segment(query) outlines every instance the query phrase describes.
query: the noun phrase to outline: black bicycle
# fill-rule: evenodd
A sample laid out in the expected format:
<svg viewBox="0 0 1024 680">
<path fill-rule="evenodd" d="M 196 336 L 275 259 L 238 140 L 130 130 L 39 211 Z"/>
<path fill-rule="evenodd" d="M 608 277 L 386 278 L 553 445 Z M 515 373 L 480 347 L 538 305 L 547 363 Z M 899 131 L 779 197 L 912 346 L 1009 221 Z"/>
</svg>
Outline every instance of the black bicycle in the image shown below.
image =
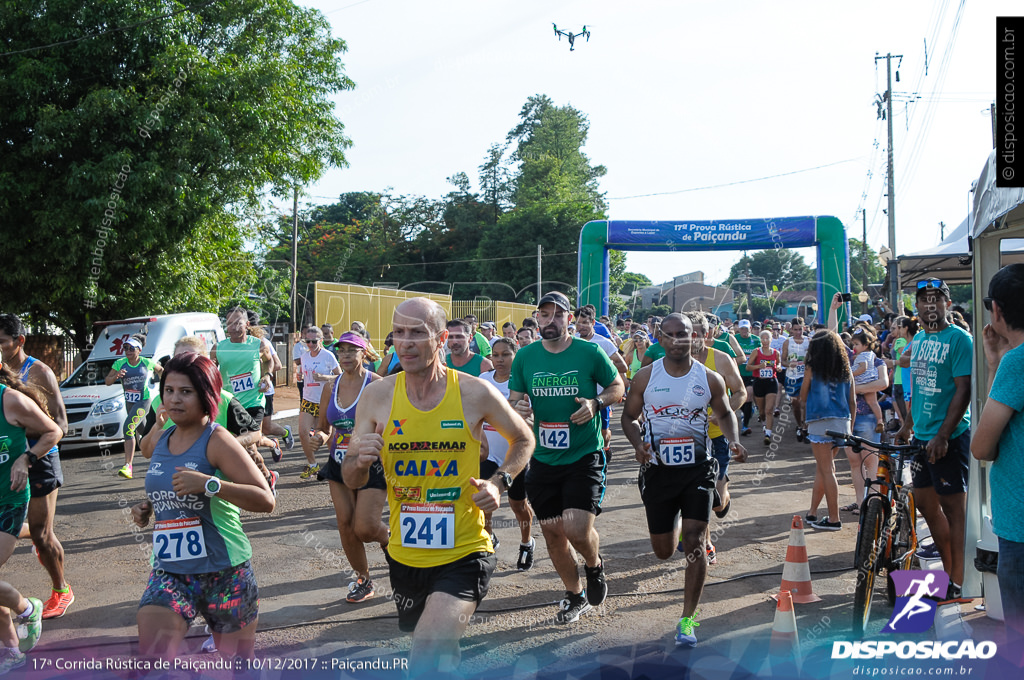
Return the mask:
<svg viewBox="0 0 1024 680">
<path fill-rule="evenodd" d="M 916 508 L 911 490 L 904 487 L 902 481 L 906 459 L 923 449 L 922 445 L 895 445 L 887 443 L 877 443 L 852 435 L 827 430 L 827 435 L 841 440 L 855 452 L 859 453 L 865 448 L 873 449 L 878 458 L 878 478 L 865 481 L 867 493 L 860 507 L 858 534 L 856 541 L 855 564 L 857 571 L 852 632 L 862 636 L 870 618 L 875 578 L 885 568 L 887 576 L 896 570 L 908 570 L 912 568 L 918 544 L 915 519 Z M 889 604 L 895 604 L 896 598 L 895 585 L 890 577 L 886 577 L 886 593 Z"/>
</svg>

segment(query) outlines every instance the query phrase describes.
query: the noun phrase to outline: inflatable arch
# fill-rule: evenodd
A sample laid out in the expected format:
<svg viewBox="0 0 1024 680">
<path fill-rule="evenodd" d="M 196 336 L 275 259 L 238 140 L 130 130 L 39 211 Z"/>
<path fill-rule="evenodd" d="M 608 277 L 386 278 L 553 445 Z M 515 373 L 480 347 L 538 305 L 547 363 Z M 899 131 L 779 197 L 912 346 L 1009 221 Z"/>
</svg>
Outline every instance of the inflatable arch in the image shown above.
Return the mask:
<svg viewBox="0 0 1024 680">
<path fill-rule="evenodd" d="M 845 229 L 837 218 L 829 216 L 809 216 L 766 219 L 690 221 L 591 221 L 582 227 L 579 241 L 578 300 L 580 305 L 593 304 L 601 314 L 608 314 L 609 284 L 609 249 L 620 250 L 675 252 L 721 250 L 759 250 L 773 248 L 795 248 L 817 246 L 817 302 L 822 316 L 826 313 L 834 292 L 849 292 L 849 263 L 848 244 Z M 840 310 L 840 325 L 848 317 L 849 307 L 845 305 Z"/>
</svg>

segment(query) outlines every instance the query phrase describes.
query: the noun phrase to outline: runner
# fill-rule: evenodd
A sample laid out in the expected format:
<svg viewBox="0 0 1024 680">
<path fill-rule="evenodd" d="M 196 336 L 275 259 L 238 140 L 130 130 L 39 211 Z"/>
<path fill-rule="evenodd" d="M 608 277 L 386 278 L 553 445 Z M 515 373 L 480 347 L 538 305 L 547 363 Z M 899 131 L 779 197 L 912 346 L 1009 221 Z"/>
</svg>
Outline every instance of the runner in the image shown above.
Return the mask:
<svg viewBox="0 0 1024 680">
<path fill-rule="evenodd" d="M 0 438 L 5 454 L 0 461 L 0 566 L 6 563 L 12 554 L 27 513 L 30 500 L 29 479 L 29 467 L 39 459 L 48 455 L 62 437 L 61 427 L 46 414 L 46 403 L 39 389 L 25 384 L 15 376 L 8 367 L 0 364 Z M 43 603 L 35 598 L 26 598 L 8 582 L 0 580 L 0 673 L 5 673 L 26 663 L 25 654 L 35 646 L 41 633 Z M 40 437 L 30 448 L 25 431 L 31 431 Z"/>
<path fill-rule="evenodd" d="M 628 378 L 629 368 L 619 351 L 617 345 L 607 338 L 595 333 L 596 309 L 593 305 L 587 305 L 576 310 L 576 336 L 600 346 L 618 370 L 624 385 L 628 386 Z M 602 437 L 604 442 L 605 464 L 610 463 L 611 430 L 610 425 L 612 406 L 610 405 L 601 410 L 601 419 Z M 604 389 L 604 385 L 598 385 L 599 392 Z"/>
<path fill-rule="evenodd" d="M 707 569 L 705 537 L 712 509 L 716 462 L 707 446 L 709 405 L 731 445 L 734 461 L 743 462 L 746 458 L 745 448 L 738 442 L 737 420 L 727 401 L 725 380 L 691 357 L 691 347 L 696 334 L 688 318 L 680 314 L 670 314 L 662 321 L 661 336 L 667 355 L 638 373 L 627 398 L 621 419 L 623 430 L 636 451 L 636 459 L 641 465 L 638 481 L 641 497 L 645 507 L 652 548 L 659 559 L 665 560 L 672 556 L 677 534 L 681 533 L 687 561 L 684 584 L 684 607 L 675 638 L 677 644 L 693 647 L 696 643 L 697 609 Z M 639 425 L 641 415 L 646 418 L 646 438 Z"/>
<path fill-rule="evenodd" d="M 446 367 L 477 377 L 484 372 L 493 370 L 493 364 L 481 354 L 475 354 L 470 352 L 471 336 L 470 326 L 466 322 L 455 319 L 447 322 L 449 354 L 445 358 Z"/>
<path fill-rule="evenodd" d="M 764 445 L 769 445 L 771 441 L 777 397 L 779 389 L 776 371 L 782 359 L 779 351 L 771 348 L 771 331 L 763 330 L 759 336 L 761 345 L 751 353 L 746 366 L 753 376 L 753 384 L 752 389 L 759 415 L 759 419 L 765 423 L 763 430 L 764 434 Z"/>
<path fill-rule="evenodd" d="M 520 348 L 522 348 L 530 344 L 535 341 L 534 332 L 532 328 L 528 327 L 523 327 L 515 334 Z"/>
<path fill-rule="evenodd" d="M 525 479 L 528 465 L 515 477 L 511 486 L 508 490 L 509 506 L 517 520 L 521 534 L 517 567 L 521 571 L 529 570 L 533 565 L 534 559 L 535 541 L 531 535 L 533 515 L 532 509 L 526 499 Z M 494 370 L 483 373 L 480 377 L 493 385 L 507 401 L 509 394 L 508 382 L 513 361 L 518 348 L 515 342 L 511 339 L 504 337 L 496 339 L 492 347 L 491 359 L 495 367 Z M 481 478 L 489 480 L 504 463 L 510 443 L 488 423 L 484 423 L 484 431 L 487 440 L 488 458 L 481 462 Z M 495 551 L 499 547 L 500 541 L 493 530 L 491 522 L 491 512 L 485 514 L 486 523 L 485 528 L 490 535 Z"/>
<path fill-rule="evenodd" d="M 292 350 L 293 370 L 298 392 L 300 399 L 303 392 L 304 386 L 301 367 L 301 356 L 308 352 L 308 347 L 305 342 L 304 336 L 305 328 L 295 333 L 296 341 Z"/>
<path fill-rule="evenodd" d="M 343 472 L 346 486 L 359 489 L 368 482 L 371 464 L 382 461 L 387 480 L 392 540 L 387 556 L 401 631 L 413 631 L 409 665 L 414 673 L 455 671 L 460 659 L 459 639 L 487 590 L 497 560 L 484 526 L 484 512 L 498 508 L 501 493 L 526 464 L 534 442 L 528 427 L 484 381 L 445 368 L 438 352 L 447 338 L 444 309 L 426 298 L 413 298 L 398 305 L 393 318 L 394 340 L 404 371 L 367 386 L 361 397 L 351 449 L 359 454 L 344 457 Z M 511 444 L 504 464 L 490 481 L 474 478 L 480 464 L 479 444 L 485 419 Z M 413 445 L 428 447 L 410 454 Z"/>
<path fill-rule="evenodd" d="M 477 316 L 470 314 L 462 318 L 469 328 L 468 334 L 471 340 L 469 347 L 471 353 L 477 353 L 487 357 L 490 353 L 490 345 L 483 334 L 477 330 L 478 326 Z"/>
<path fill-rule="evenodd" d="M 259 326 L 259 315 L 253 311 L 248 311 L 249 329 L 248 334 L 261 340 L 261 354 L 263 349 L 270 353 L 271 363 L 262 377 L 259 386 L 260 391 L 264 393 L 265 403 L 265 408 L 260 427 L 265 435 L 278 437 L 283 439 L 287 449 L 291 451 L 294 447 L 294 438 L 289 427 L 279 425 L 273 421 L 275 386 L 275 377 L 278 371 L 282 369 L 283 365 L 273 344 L 266 336 L 266 331 Z M 275 443 L 272 453 L 275 462 L 279 462 L 281 458 L 281 447 Z"/>
<path fill-rule="evenodd" d="M 502 326 L 502 336 L 515 341 L 517 330 L 513 322 L 505 322 Z M 493 349 L 493 343 L 492 346 Z"/>
<path fill-rule="evenodd" d="M 716 329 L 711 324 L 718 324 L 718 318 L 699 311 L 685 313 L 691 323 L 694 334 L 691 356 L 706 367 L 723 377 L 727 389 L 730 409 L 735 413 L 743 404 L 746 392 L 738 369 L 733 358 L 729 344 L 716 340 L 709 346 Z M 712 508 L 718 518 L 723 519 L 732 507 L 728 472 L 731 459 L 729 444 L 713 413 L 709 413 L 708 432 L 712 455 L 716 461 L 716 490 L 719 503 Z M 706 540 L 707 561 L 710 566 L 717 563 L 716 549 L 710 539 L 710 526 L 708 526 Z M 686 546 L 681 540 L 676 550 L 686 553 Z"/>
<path fill-rule="evenodd" d="M 272 362 L 270 350 L 263 345 L 261 339 L 248 334 L 250 325 L 248 311 L 241 307 L 236 307 L 228 312 L 226 328 L 228 338 L 220 342 L 210 350 L 210 358 L 218 365 L 224 387 L 234 395 L 257 423 L 261 423 L 265 413 L 266 399 L 260 387 Z"/>
<path fill-rule="evenodd" d="M 300 358 L 305 387 L 301 396 L 298 428 L 307 464 L 300 476 L 301 480 L 317 477 L 320 467 L 316 460 L 315 453 L 327 438 L 326 432 L 314 432 L 313 428 L 319 424 L 319 406 L 324 384 L 332 380 L 332 376 L 339 375 L 341 371 L 339 363 L 333 353 L 326 351 L 322 345 L 322 330 L 312 326 L 305 331 L 305 343 L 310 350 Z"/>
<path fill-rule="evenodd" d="M 551 292 L 540 298 L 538 318 L 542 342 L 535 343 L 517 353 L 511 371 L 509 400 L 524 419 L 535 416 L 533 427 L 538 441 L 526 480 L 527 495 L 540 523 L 550 557 L 567 591 L 554 620 L 570 624 L 593 607 L 603 603 L 607 595 L 604 565 L 599 552 L 599 536 L 594 526 L 604 496 L 606 472 L 599 416 L 601 409 L 622 399 L 624 387 L 615 367 L 598 346 L 569 336 L 568 327 L 572 314 L 568 298 L 560 292 Z M 586 589 L 581 582 L 572 549 L 580 553 L 585 561 Z M 608 386 L 598 394 L 598 384 Z"/>
<path fill-rule="evenodd" d="M 322 345 L 324 349 L 333 354 L 333 349 L 335 341 L 333 334 L 333 325 L 329 323 L 325 323 L 321 326 L 322 338 Z"/>
<path fill-rule="evenodd" d="M 64 483 L 58 447 L 54 446 L 46 455 L 38 458 L 29 468 L 30 499 L 27 514 L 28 530 L 39 559 L 51 579 L 51 595 L 43 605 L 42 619 L 60 618 L 74 601 L 74 594 L 64 577 L 64 548 L 54 533 L 53 526 L 59 489 Z M 67 415 L 56 377 L 48 365 L 24 353 L 25 331 L 19 318 L 10 314 L 2 314 L 0 318 L 0 349 L 3 364 L 13 372 L 17 372 L 21 381 L 38 389 L 45 400 L 47 411 L 65 435 L 67 428 Z M 28 439 L 28 447 L 35 447 L 36 439 Z"/>
<path fill-rule="evenodd" d="M 623 343 L 622 350 L 624 359 L 629 367 L 629 372 L 627 377 L 631 380 L 642 366 L 644 356 L 650 344 L 647 334 L 641 330 L 637 330 L 631 338 Z"/>
<path fill-rule="evenodd" d="M 170 661 L 177 657 L 190 623 L 201 614 L 213 633 L 215 645 L 226 658 L 253 656 L 258 614 L 258 591 L 251 563 L 252 551 L 239 520 L 239 511 L 271 513 L 275 506 L 274 495 L 251 459 L 232 436 L 214 422 L 218 414 L 222 388 L 220 374 L 211 359 L 187 351 L 169 360 L 160 388 L 165 413 L 175 424 L 161 434 L 146 475 L 147 500 L 131 508 L 136 525 L 144 528 L 155 514 L 153 568 L 137 614 L 140 654 Z"/>
<path fill-rule="evenodd" d="M 375 595 L 375 587 L 369 575 L 369 568 L 364 543 L 375 542 L 386 552 L 388 543 L 388 528 L 381 520 L 383 507 L 387 499 L 385 473 L 379 460 L 371 465 L 368 482 L 361 488 L 351 489 L 345 485 L 342 476 L 342 466 L 354 427 L 357 407 L 364 389 L 372 382 L 382 378 L 366 369 L 364 361 L 367 344 L 362 336 L 354 332 L 346 332 L 336 341 L 336 347 L 342 373 L 334 379 L 332 387 L 323 390 L 319 406 L 319 430 L 329 433 L 330 455 L 324 467 L 317 475 L 318 479 L 328 481 L 343 550 L 350 564 L 355 581 L 350 583 L 346 601 L 353 604 L 364 601 Z"/>
<path fill-rule="evenodd" d="M 753 413 L 753 376 L 746 362 L 740 364 L 740 372 L 746 387 L 747 396 L 742 408 L 742 435 L 746 436 L 752 433 L 749 423 Z M 738 332 L 735 338 L 745 356 L 749 358 L 750 354 L 760 346 L 760 338 L 751 332 L 751 321 L 742 318 L 737 324 Z"/>
<path fill-rule="evenodd" d="M 809 345 L 809 337 L 804 335 L 804 318 L 795 316 L 790 323 L 790 331 L 791 335 L 785 342 L 782 349 L 782 356 L 783 364 L 786 368 L 786 393 L 790 399 L 797 425 L 797 441 L 808 443 L 807 428 L 803 405 L 799 397 L 805 372 L 805 360 Z"/>
<path fill-rule="evenodd" d="M 136 444 L 136 428 L 148 412 L 152 396 L 150 385 L 152 374 L 161 375 L 163 369 L 158 362 L 146 357 L 142 357 L 141 353 L 145 340 L 145 336 L 136 334 L 124 343 L 125 357 L 116 360 L 105 379 L 106 385 L 113 385 L 116 381 L 122 383 L 127 414 L 123 425 L 125 465 L 118 470 L 118 475 L 127 479 L 133 479 L 132 465 Z"/>
<path fill-rule="evenodd" d="M 492 322 L 486 321 L 480 324 L 480 331 L 491 347 L 494 342 L 497 338 L 495 324 Z"/>
</svg>

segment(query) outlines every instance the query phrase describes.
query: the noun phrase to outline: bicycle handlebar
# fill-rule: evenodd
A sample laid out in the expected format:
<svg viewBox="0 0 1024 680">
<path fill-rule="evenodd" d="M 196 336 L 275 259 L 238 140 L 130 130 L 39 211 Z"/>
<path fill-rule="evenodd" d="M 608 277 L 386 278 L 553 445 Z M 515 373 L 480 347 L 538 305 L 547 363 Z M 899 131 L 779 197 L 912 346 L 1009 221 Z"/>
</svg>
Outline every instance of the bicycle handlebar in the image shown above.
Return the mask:
<svg viewBox="0 0 1024 680">
<path fill-rule="evenodd" d="M 849 445 L 854 445 L 893 452 L 917 452 L 922 451 L 924 447 L 920 444 L 897 445 L 871 441 L 854 435 L 836 431 L 826 430 L 825 434 L 831 437 L 844 440 Z"/>
</svg>

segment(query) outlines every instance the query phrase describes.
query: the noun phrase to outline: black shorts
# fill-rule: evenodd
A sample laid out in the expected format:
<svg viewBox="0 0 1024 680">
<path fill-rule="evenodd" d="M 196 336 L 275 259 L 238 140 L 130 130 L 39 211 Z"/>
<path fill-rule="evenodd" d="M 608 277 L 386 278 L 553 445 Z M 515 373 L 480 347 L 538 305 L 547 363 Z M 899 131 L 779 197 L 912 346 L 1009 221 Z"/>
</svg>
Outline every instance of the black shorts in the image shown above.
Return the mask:
<svg viewBox="0 0 1024 680">
<path fill-rule="evenodd" d="M 481 461 L 480 466 L 480 479 L 485 480 L 489 480 L 494 474 L 500 466 L 498 463 L 490 459 Z"/>
<path fill-rule="evenodd" d="M 751 387 L 753 384 L 754 379 L 752 375 L 741 375 L 744 386 Z"/>
<path fill-rule="evenodd" d="M 317 474 L 317 478 L 320 482 L 326 480 L 344 484 L 342 473 L 341 462 L 332 454 Z M 386 491 L 387 487 L 383 465 L 379 459 L 370 466 L 368 483 L 359 489 L 378 489 Z"/>
<path fill-rule="evenodd" d="M 63 485 L 63 476 L 58 450 L 53 450 L 45 456 L 37 460 L 29 469 L 29 477 L 30 493 L 32 498 L 45 497 Z"/>
<path fill-rule="evenodd" d="M 130 405 L 126 404 L 126 408 L 127 414 L 122 429 L 122 433 L 125 439 L 135 437 L 137 430 L 141 433 L 150 409 L 151 400 L 144 400 Z"/>
<path fill-rule="evenodd" d="M 272 416 L 274 413 L 274 394 L 265 394 L 265 407 L 264 418 Z"/>
<path fill-rule="evenodd" d="M 777 369 L 776 373 L 777 377 L 777 381 L 780 385 L 784 385 L 786 380 L 786 369 Z"/>
<path fill-rule="evenodd" d="M 265 408 L 262 406 L 258 406 L 254 407 L 248 407 L 244 410 L 251 416 L 257 425 L 258 428 L 264 417 L 265 412 Z"/>
<path fill-rule="evenodd" d="M 513 480 L 512 486 L 508 489 L 508 497 L 510 500 L 521 501 L 525 501 L 527 496 L 525 479 L 529 468 L 529 463 Z"/>
<path fill-rule="evenodd" d="M 753 395 L 757 398 L 762 398 L 769 394 L 777 394 L 778 392 L 779 384 L 775 378 L 755 378 L 753 384 Z"/>
<path fill-rule="evenodd" d="M 960 493 L 966 493 L 968 484 L 968 475 L 970 455 L 970 429 L 949 441 L 946 455 L 935 463 L 929 463 L 927 453 L 923 451 L 914 455 L 910 464 L 914 489 L 934 487 L 937 495 L 950 495 Z M 915 438 L 912 443 L 926 445 L 927 441 Z"/>
<path fill-rule="evenodd" d="M 649 531 L 652 535 L 672 533 L 676 519 L 681 513 L 682 519 L 709 522 L 714 500 L 716 470 L 715 461 L 711 460 L 698 465 L 689 467 L 678 467 L 658 465 L 649 465 L 642 467 L 638 479 L 640 495 L 645 507 Z"/>
<path fill-rule="evenodd" d="M 0 505 L 0 532 L 9 534 L 17 539 L 26 520 L 28 505 L 26 502 L 19 504 L 10 504 Z"/>
<path fill-rule="evenodd" d="M 411 632 L 415 629 L 429 595 L 435 592 L 442 592 L 464 601 L 479 604 L 487 594 L 490 580 L 497 563 L 496 554 L 484 552 L 473 553 L 448 564 L 423 568 L 411 567 L 396 561 L 385 551 L 385 556 L 389 566 L 390 578 L 399 618 L 399 629 L 404 632 Z"/>
<path fill-rule="evenodd" d="M 580 509 L 599 516 L 606 486 L 606 462 L 603 451 L 585 455 L 568 465 L 549 465 L 535 459 L 531 461 L 525 482 L 527 494 L 538 520 L 559 518 L 567 508 Z"/>
</svg>

